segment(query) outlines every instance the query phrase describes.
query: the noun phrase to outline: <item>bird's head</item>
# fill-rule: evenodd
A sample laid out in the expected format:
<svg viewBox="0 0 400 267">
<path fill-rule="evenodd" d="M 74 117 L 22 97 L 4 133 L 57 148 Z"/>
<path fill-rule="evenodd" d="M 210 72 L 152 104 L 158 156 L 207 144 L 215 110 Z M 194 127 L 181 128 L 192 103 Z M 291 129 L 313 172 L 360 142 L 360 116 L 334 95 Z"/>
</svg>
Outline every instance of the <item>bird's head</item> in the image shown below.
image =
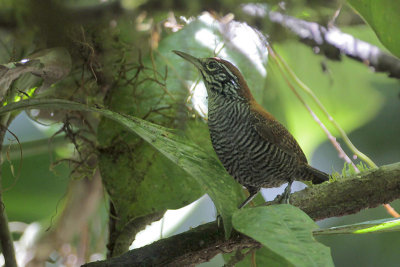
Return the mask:
<svg viewBox="0 0 400 267">
<path fill-rule="evenodd" d="M 221 96 L 234 99 L 247 100 L 253 99 L 247 84 L 238 69 L 231 63 L 218 57 L 206 58 L 196 58 L 186 53 L 174 50 L 173 52 L 180 56 L 194 65 L 199 70 L 202 75 L 209 97 Z"/>
</svg>

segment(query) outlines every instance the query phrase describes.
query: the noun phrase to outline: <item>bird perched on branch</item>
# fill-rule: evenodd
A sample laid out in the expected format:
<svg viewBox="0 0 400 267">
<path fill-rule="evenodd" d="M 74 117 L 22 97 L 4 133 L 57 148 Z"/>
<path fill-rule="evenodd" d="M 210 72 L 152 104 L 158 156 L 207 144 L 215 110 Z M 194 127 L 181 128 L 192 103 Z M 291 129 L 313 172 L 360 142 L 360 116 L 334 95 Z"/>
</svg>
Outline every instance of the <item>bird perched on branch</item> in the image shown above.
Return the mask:
<svg viewBox="0 0 400 267">
<path fill-rule="evenodd" d="M 298 143 L 283 125 L 255 101 L 242 75 L 234 65 L 227 61 L 217 57 L 209 58 L 197 58 L 181 51 L 172 51 L 191 63 L 199 70 L 203 78 L 208 94 L 208 124 L 213 147 L 218 157 L 229 174 L 248 190 L 250 195 L 239 207 L 239 209 L 251 201 L 262 187 L 267 188 L 276 187 L 288 183 L 282 198 L 287 201 L 289 196 L 292 182 L 296 180 L 311 181 L 316 184 L 329 180 L 328 174 L 311 167 Z"/>
</svg>

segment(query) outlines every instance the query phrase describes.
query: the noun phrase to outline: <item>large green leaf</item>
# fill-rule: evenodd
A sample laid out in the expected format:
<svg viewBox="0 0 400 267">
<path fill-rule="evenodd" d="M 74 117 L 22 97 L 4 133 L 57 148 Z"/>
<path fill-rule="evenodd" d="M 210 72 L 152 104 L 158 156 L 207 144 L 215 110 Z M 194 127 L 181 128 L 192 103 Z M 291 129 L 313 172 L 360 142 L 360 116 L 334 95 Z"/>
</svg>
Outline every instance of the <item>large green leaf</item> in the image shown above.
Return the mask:
<svg viewBox="0 0 400 267">
<path fill-rule="evenodd" d="M 330 253 L 330 249 L 314 240 L 311 232 L 318 227 L 312 219 L 299 209 L 290 205 L 274 205 L 272 206 L 238 210 L 233 216 L 233 224 L 234 228 L 242 233 L 255 239 L 268 249 L 277 254 L 284 259 L 295 266 L 334 266 Z"/>
<path fill-rule="evenodd" d="M 373 29 L 380 40 L 392 53 L 398 57 L 400 57 L 400 38 L 399 34 L 400 16 L 400 1 L 394 0 L 348 0 L 349 4 L 356 10 Z"/>
<path fill-rule="evenodd" d="M 171 160 L 174 164 L 192 176 L 195 180 L 209 195 L 213 201 L 219 213 L 223 217 L 226 235 L 229 235 L 231 228 L 231 216 L 243 199 L 243 194 L 241 188 L 226 172 L 220 163 L 198 146 L 189 142 L 173 130 L 154 124 L 138 118 L 122 114 L 98 107 L 91 107 L 75 102 L 57 99 L 31 99 L 9 104 L 0 109 L 0 115 L 9 112 L 22 109 L 63 109 L 96 112 L 122 125 L 128 130 L 138 135 L 166 157 Z"/>
</svg>

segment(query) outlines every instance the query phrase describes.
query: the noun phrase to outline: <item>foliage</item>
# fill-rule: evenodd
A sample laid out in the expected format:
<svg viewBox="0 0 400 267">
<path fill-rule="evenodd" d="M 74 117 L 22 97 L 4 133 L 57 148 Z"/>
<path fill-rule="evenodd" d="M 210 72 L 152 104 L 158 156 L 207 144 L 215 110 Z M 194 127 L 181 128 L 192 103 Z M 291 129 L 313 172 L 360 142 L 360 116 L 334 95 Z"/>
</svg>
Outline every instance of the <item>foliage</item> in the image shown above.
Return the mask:
<svg viewBox="0 0 400 267">
<path fill-rule="evenodd" d="M 398 1 L 386 0 L 381 1 L 365 0 L 349 0 L 349 2 L 353 8 L 359 12 L 360 14 L 372 28 L 375 32 L 380 40 L 392 53 L 398 57 L 400 57 L 400 39 L 398 36 L 398 27 L 400 20 L 398 15 L 400 11 L 400 4 Z"/>
<path fill-rule="evenodd" d="M 333 180 L 345 178 L 351 176 L 353 176 L 361 172 L 364 172 L 368 170 L 369 169 L 367 165 L 365 163 L 361 162 L 360 162 L 355 165 L 354 165 L 350 163 L 344 163 L 344 166 L 341 172 L 341 173 L 334 171 L 333 171 L 331 175 L 333 179 Z"/>
<path fill-rule="evenodd" d="M 102 204 L 96 203 L 99 216 L 89 215 L 91 221 L 76 219 L 83 232 L 92 234 L 87 250 L 92 253 L 105 251 L 106 225 L 109 221 L 109 247 L 125 238 L 129 239 L 116 254 L 124 252 L 140 230 L 168 209 L 180 209 L 205 194 L 209 195 L 222 219 L 227 239 L 233 229 L 262 242 L 263 248 L 257 251 L 234 252 L 238 258 L 250 253 L 238 266 L 248 266 L 255 261 L 260 266 L 333 266 L 329 249 L 314 240 L 313 235 L 350 234 L 375 231 L 398 231 L 397 221 L 361 219 L 362 223 L 347 223 L 343 226 L 321 229 L 304 213 L 290 205 L 237 209 L 244 197 L 243 189 L 226 172 L 217 159 L 210 143 L 206 122 L 207 114 L 206 94 L 199 75 L 192 66 L 170 51 L 181 50 L 200 57 L 218 56 L 234 63 L 243 74 L 256 99 L 292 132 L 313 164 L 325 158 L 326 170 L 343 165 L 336 155 L 328 158 L 329 151 L 310 157 L 314 151 L 327 143 L 327 137 L 289 89 L 275 65 L 267 60 L 266 42 L 253 27 L 258 25 L 277 51 L 304 82 L 311 87 L 347 133 L 357 131 L 384 113 L 389 114 L 387 102 L 395 100 L 394 94 L 398 92 L 398 84 L 381 75 L 373 74 L 362 64 L 347 58 L 336 62 L 325 59 L 278 28 L 259 21 L 247 18 L 252 27 L 242 21 L 242 1 L 225 1 L 205 4 L 198 1 L 190 1 L 179 7 L 176 2 L 146 1 L 129 6 L 129 1 L 112 1 L 100 5 L 92 1 L 77 2 L 44 1 L 37 5 L 29 1 L 5 2 L 0 4 L 8 12 L 0 11 L 0 33 L 2 37 L 0 51 L 0 117 L 4 126 L 22 117 L 20 110 L 26 110 L 25 122 L 51 125 L 38 141 L 21 138 L 23 157 L 19 159 L 18 147 L 3 148 L 7 161 L 2 166 L 5 207 L 10 219 L 27 222 L 41 221 L 46 228 L 50 224 L 51 233 L 41 233 L 41 237 L 51 236 L 58 226 L 51 220 L 62 221 L 66 216 L 68 199 L 75 195 L 91 192 L 67 191 L 67 176 L 70 171 L 70 189 L 74 179 L 89 180 L 100 170 L 106 194 Z M 355 1 L 349 3 L 363 16 L 386 47 L 399 57 L 397 29 L 400 11 L 397 1 Z M 326 20 L 335 13 L 336 3 L 320 3 L 316 6 L 307 5 L 306 1 L 287 1 L 288 12 L 311 21 Z M 351 25 L 346 30 L 371 42 L 375 42 L 371 29 L 363 25 Z M 333 180 L 355 175 L 354 166 L 346 163 L 341 173 L 333 171 Z M 354 12 L 343 7 L 341 18 L 338 27 L 347 26 L 354 17 Z M 228 11 L 238 15 L 237 21 L 229 14 L 221 18 L 218 12 L 200 13 L 204 6 L 207 10 Z M 268 6 L 260 4 L 261 10 L 278 10 L 283 5 L 272 0 Z M 75 232 L 64 243 L 77 244 Z M 177 21 L 178 14 L 195 16 Z M 17 160 L 22 160 L 22 170 L 15 170 Z M 361 171 L 369 170 L 362 162 L 356 167 Z M 18 136 L 27 131 L 18 129 L 12 131 Z M 400 156 L 392 152 L 391 160 L 400 160 Z M 376 135 L 365 146 L 375 144 Z M 102 248 L 92 245 L 101 240 Z M 13 172 L 21 172 L 17 181 Z M 306 97 L 306 101 L 315 109 L 314 104 Z M 59 166 L 49 171 L 49 166 Z M 199 218 L 197 224 L 207 219 Z M 329 126 L 329 118 L 323 122 Z M 36 242 L 43 244 L 45 238 Z"/>
<path fill-rule="evenodd" d="M 236 229 L 262 243 L 266 248 L 279 256 L 282 260 L 276 265 L 280 266 L 288 263 L 294 266 L 334 266 L 331 258 L 329 249 L 313 239 L 311 231 L 318 227 L 313 220 L 299 209 L 289 205 L 275 205 L 273 206 L 239 210 L 235 213 L 233 219 L 233 224 Z"/>
</svg>

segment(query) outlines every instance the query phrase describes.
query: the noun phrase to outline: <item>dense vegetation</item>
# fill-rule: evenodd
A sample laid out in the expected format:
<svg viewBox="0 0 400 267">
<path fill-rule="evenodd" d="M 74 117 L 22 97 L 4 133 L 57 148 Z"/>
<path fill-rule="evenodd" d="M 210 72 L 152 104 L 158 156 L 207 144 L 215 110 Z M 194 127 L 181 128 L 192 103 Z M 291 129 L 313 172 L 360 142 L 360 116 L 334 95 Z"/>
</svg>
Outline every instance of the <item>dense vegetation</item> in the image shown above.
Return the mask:
<svg viewBox="0 0 400 267">
<path fill-rule="evenodd" d="M 400 118 L 399 114 L 400 42 L 400 5 L 396 0 L 303 1 L 271 1 L 267 3 L 229 0 L 219 1 L 50 1 L 17 0 L 0 2 L 0 81 L 2 160 L 0 187 L 0 228 L 1 246 L 6 266 L 41 266 L 45 261 L 54 265 L 123 266 L 175 266 L 196 265 L 211 260 L 208 266 L 340 266 L 395 266 L 397 262 L 398 219 L 387 203 L 398 209 L 400 173 Z M 332 174 L 330 181 L 292 194 L 289 205 L 265 205 L 260 194 L 253 203 L 257 206 L 238 210 L 236 206 L 244 200 L 246 193 L 224 170 L 211 146 L 207 126 L 207 102 L 205 89 L 195 68 L 174 54 L 172 50 L 184 51 L 201 58 L 216 56 L 229 60 L 239 68 L 257 100 L 291 131 L 304 150 L 311 165 Z M 201 198 L 188 214 L 168 216 L 168 211 L 184 207 Z M 161 240 L 145 247 L 138 248 L 144 234 L 153 234 L 151 241 Z M 263 192 L 271 200 L 283 191 L 270 189 Z M 157 221 L 152 228 L 142 231 L 147 225 Z M 173 222 L 170 217 L 184 217 Z M 298 183 L 297 190 L 305 187 Z"/>
</svg>

